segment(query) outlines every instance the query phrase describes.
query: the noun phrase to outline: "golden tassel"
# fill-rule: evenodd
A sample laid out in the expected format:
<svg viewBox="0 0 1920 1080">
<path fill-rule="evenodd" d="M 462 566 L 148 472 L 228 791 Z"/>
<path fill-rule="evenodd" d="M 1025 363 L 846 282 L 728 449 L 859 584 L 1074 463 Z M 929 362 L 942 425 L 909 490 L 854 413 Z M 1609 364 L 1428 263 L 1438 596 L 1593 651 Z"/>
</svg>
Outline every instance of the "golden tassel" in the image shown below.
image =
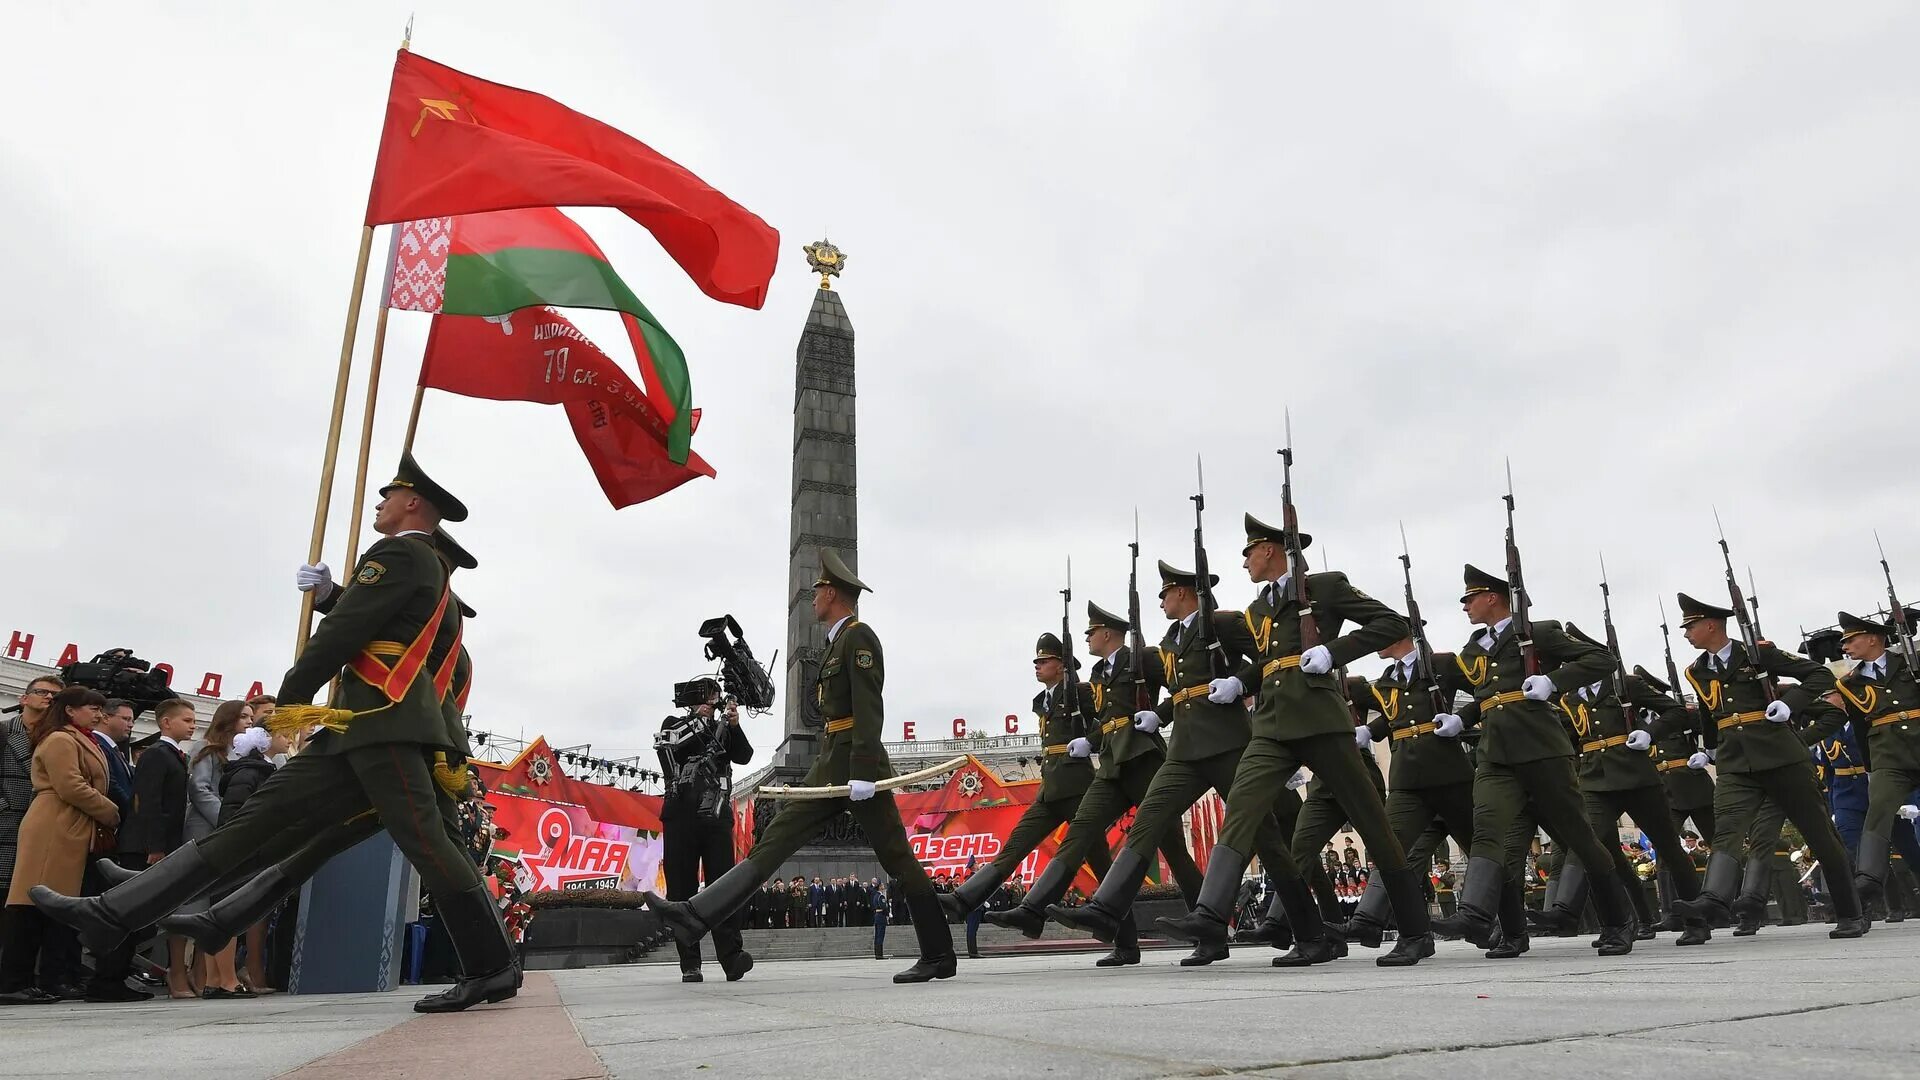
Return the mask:
<svg viewBox="0 0 1920 1080">
<path fill-rule="evenodd" d="M 279 706 L 265 723 L 270 733 L 292 736 L 304 733 L 316 725 L 320 725 L 332 730 L 344 732 L 356 714 L 352 710 L 335 709 L 317 705 L 294 704 Z"/>
<path fill-rule="evenodd" d="M 443 791 L 456 800 L 461 800 L 465 798 L 469 782 L 469 772 L 463 767 L 449 763 L 447 754 L 443 751 L 437 751 L 434 756 L 432 771 L 435 782 Z"/>
</svg>

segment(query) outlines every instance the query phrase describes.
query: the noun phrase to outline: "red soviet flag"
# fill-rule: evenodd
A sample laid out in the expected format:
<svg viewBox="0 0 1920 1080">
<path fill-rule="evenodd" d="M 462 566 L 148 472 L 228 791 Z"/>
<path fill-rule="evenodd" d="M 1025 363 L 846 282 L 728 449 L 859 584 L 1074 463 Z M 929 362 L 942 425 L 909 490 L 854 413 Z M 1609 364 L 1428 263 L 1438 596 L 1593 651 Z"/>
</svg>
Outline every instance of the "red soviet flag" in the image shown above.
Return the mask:
<svg viewBox="0 0 1920 1080">
<path fill-rule="evenodd" d="M 617 208 L 647 229 L 705 293 L 716 299 L 756 309 L 762 306 L 776 259 L 778 235 L 770 226 L 686 169 L 624 133 L 542 95 L 476 78 L 403 49 L 397 56 L 365 222 L 371 225 L 516 208 L 554 206 L 605 206 Z"/>
<path fill-rule="evenodd" d="M 650 500 L 698 476 L 713 477 L 716 471 L 696 453 L 690 453 L 686 465 L 675 465 L 667 456 L 668 427 L 640 387 L 569 320 L 553 309 L 529 308 L 501 317 L 435 315 L 422 364 L 419 385 L 471 397 L 563 405 L 577 441 L 613 507 L 619 508 Z M 692 423 L 697 429 L 699 412 L 693 410 Z"/>
</svg>

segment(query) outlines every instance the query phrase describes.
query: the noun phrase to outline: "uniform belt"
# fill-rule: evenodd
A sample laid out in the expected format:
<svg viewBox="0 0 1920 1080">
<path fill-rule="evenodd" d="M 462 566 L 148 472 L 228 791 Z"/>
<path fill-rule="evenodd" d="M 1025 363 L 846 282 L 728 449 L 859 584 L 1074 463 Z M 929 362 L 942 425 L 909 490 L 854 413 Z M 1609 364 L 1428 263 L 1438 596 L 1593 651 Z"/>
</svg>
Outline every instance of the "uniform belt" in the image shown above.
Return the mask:
<svg viewBox="0 0 1920 1080">
<path fill-rule="evenodd" d="M 1747 725 L 1766 719 L 1766 714 L 1763 710 L 1754 712 L 1736 713 L 1717 721 L 1717 729 L 1722 730 Z"/>
<path fill-rule="evenodd" d="M 1435 723 L 1428 722 L 1392 730 L 1390 735 L 1391 741 L 1400 741 L 1416 737 L 1437 730 Z"/>
<path fill-rule="evenodd" d="M 1920 719 L 1920 709 L 1906 710 L 1874 718 L 1871 722 L 1871 727 L 1877 727 L 1896 722 L 1914 719 Z"/>
<path fill-rule="evenodd" d="M 1266 663 L 1262 670 L 1262 679 L 1270 677 L 1277 672 L 1300 667 L 1302 657 L 1298 655 L 1289 655 L 1280 657 Z"/>
<path fill-rule="evenodd" d="M 1211 688 L 1208 683 L 1182 689 L 1172 695 L 1173 704 L 1178 705 L 1209 693 Z"/>
<path fill-rule="evenodd" d="M 1495 694 L 1485 702 L 1485 707 L 1492 708 L 1501 707 L 1517 703 L 1526 699 L 1525 691 L 1510 691 Z"/>
<path fill-rule="evenodd" d="M 825 725 L 825 730 L 829 733 L 838 733 L 851 730 L 854 725 L 854 716 L 829 719 Z"/>
<path fill-rule="evenodd" d="M 1855 776 L 1867 774 L 1868 770 L 1862 766 L 1850 766 L 1848 767 L 1840 767 L 1833 769 L 1833 775 L 1841 777 Z"/>
<path fill-rule="evenodd" d="M 1048 745 L 1043 748 L 1046 756 L 1056 756 L 1063 755 L 1069 752 L 1069 747 L 1065 745 Z"/>
<path fill-rule="evenodd" d="M 1103 735 L 1115 733 L 1128 726 L 1133 722 L 1133 718 L 1129 716 L 1122 716 L 1106 722 L 1101 726 L 1100 730 Z"/>
<path fill-rule="evenodd" d="M 1688 761 L 1684 759 L 1671 759 L 1661 761 L 1656 764 L 1657 771 L 1662 773 L 1688 767 Z"/>
<path fill-rule="evenodd" d="M 1617 736 L 1586 742 L 1581 745 L 1580 749 L 1582 753 L 1594 752 L 1617 746 L 1624 746 L 1627 741 L 1627 736 Z"/>
</svg>

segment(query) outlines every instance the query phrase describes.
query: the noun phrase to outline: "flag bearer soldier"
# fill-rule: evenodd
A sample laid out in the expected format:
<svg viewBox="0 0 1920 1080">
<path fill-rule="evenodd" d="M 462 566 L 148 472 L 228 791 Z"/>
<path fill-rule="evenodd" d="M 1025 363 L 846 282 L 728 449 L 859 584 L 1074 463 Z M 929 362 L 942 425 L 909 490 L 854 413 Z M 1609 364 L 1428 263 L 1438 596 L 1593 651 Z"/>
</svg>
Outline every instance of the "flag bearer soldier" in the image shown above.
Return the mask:
<svg viewBox="0 0 1920 1080">
<path fill-rule="evenodd" d="M 920 949 L 919 962 L 894 976 L 896 984 L 952 978 L 957 969 L 951 934 L 931 881 L 911 849 L 892 792 L 875 787 L 893 772 L 882 742 L 884 723 L 884 660 L 878 635 L 854 613 L 859 593 L 869 590 L 832 550 L 821 549 L 822 572 L 814 587 L 813 607 L 816 619 L 827 626 L 828 647 L 820 663 L 816 692 L 826 729 L 819 757 L 804 781 L 809 786 L 846 785 L 850 793 L 840 798 L 793 800 L 784 805 L 745 859 L 686 902 L 669 902 L 649 892 L 642 895 L 681 941 L 694 942 L 731 916 L 757 887 L 775 873 L 784 861 L 843 811 L 853 812 L 884 871 L 901 882 Z"/>
<path fill-rule="evenodd" d="M 418 1012 L 453 1011 L 514 996 L 522 977 L 495 903 L 463 847 L 450 833 L 439 809 L 440 791 L 433 774 L 434 754 L 455 750 L 443 706 L 457 657 L 460 615 L 431 536 L 439 522 L 465 520 L 466 508 L 404 454 L 396 478 L 382 489 L 373 527 L 385 537 L 367 549 L 348 585 L 283 680 L 272 725 L 278 731 L 322 723 L 327 727 L 264 784 L 229 822 L 98 897 L 75 899 L 41 890 L 34 899 L 49 915 L 78 929 L 98 953 L 259 857 L 260 850 L 295 845 L 358 815 L 372 813 L 419 872 L 460 957 L 466 976 L 447 991 L 415 1002 Z M 337 676 L 340 684 L 329 708 L 301 705 Z"/>
<path fill-rule="evenodd" d="M 1101 657 L 1094 664 L 1089 685 L 1096 727 L 1091 737 L 1098 754 L 1098 764 L 1061 843 L 1019 904 L 1005 911 L 988 911 L 986 919 L 996 925 L 1019 930 L 1031 939 L 1042 934 L 1049 906 L 1059 902 L 1084 862 L 1104 881 L 1111 863 L 1107 850 L 1108 831 L 1125 813 L 1140 804 L 1168 752 L 1163 735 L 1135 727 L 1135 711 L 1155 700 L 1162 678 L 1162 662 L 1157 652 L 1142 661 L 1136 683 L 1133 656 L 1125 639 L 1132 629 L 1130 622 L 1088 602 L 1086 644 L 1091 654 Z M 1159 850 L 1190 906 L 1197 897 L 1201 876 L 1188 850 L 1177 818 L 1159 839 Z M 1129 917 L 1116 920 L 1114 950 L 1095 964 L 1104 967 L 1138 964 L 1140 957 L 1135 922 Z"/>
<path fill-rule="evenodd" d="M 1066 651 L 1058 635 L 1046 632 L 1038 640 L 1033 661 L 1035 677 L 1045 687 L 1032 701 L 1044 743 L 1040 791 L 1005 840 L 1000 852 L 990 864 L 974 871 L 958 888 L 938 896 L 949 917 L 958 921 L 986 903 L 1033 849 L 1059 826 L 1072 821 L 1094 779 L 1095 770 L 1090 757 L 1099 744 L 1096 693 L 1090 684 L 1066 678 Z M 1103 844 L 1085 853 L 1096 874 L 1104 874 L 1111 860 Z M 1067 700 L 1070 692 L 1077 697 L 1077 704 Z"/>
<path fill-rule="evenodd" d="M 1740 856 L 1764 866 L 1772 848 L 1753 844 L 1748 832 L 1763 803 L 1770 800 L 1796 825 L 1823 866 L 1838 868 L 1849 866 L 1847 852 L 1826 811 L 1808 748 L 1835 732 L 1846 717 L 1823 699 L 1836 688 L 1833 676 L 1823 665 L 1761 641 L 1750 655 L 1747 645 L 1728 636 L 1725 622 L 1736 613 L 1680 594 L 1683 631 L 1689 643 L 1703 651 L 1685 670 L 1698 700 L 1702 723 L 1713 723 L 1717 746 L 1701 755 L 1717 764 L 1715 807 L 1716 830 L 1702 891 L 1694 901 L 1674 904 L 1683 915 L 1725 920 L 1731 916 L 1729 904 L 1740 884 Z M 1830 937 L 1857 938 L 1869 930 L 1853 882 L 1843 871 L 1827 876 L 1837 921 Z M 1766 678 L 1783 677 L 1799 681 L 1771 701 Z M 1797 732 L 1791 722 L 1795 716 L 1805 717 L 1805 729 Z"/>
<path fill-rule="evenodd" d="M 1172 937 L 1206 944 L 1225 939 L 1233 894 L 1246 867 L 1257 824 L 1269 819 L 1290 778 L 1305 764 L 1331 789 L 1377 865 L 1402 935 L 1392 951 L 1375 962 L 1382 966 L 1409 966 L 1434 952 L 1421 873 L 1411 868 L 1386 816 L 1384 802 L 1360 760 L 1345 691 L 1335 669 L 1408 635 L 1405 619 L 1351 585 L 1343 574 L 1330 571 L 1309 575 L 1303 591 L 1288 589 L 1291 572 L 1284 530 L 1246 514 L 1243 560 L 1250 578 L 1264 587 L 1242 616 L 1249 648 L 1239 674 L 1211 681 L 1210 701 L 1235 703 L 1248 692 L 1255 696 L 1251 736 L 1228 791 L 1226 818 L 1210 859 L 1200 904 L 1183 919 L 1156 922 Z M 1327 962 L 1345 950 L 1345 940 L 1327 929 L 1290 853 L 1277 860 L 1262 856 L 1294 935 L 1295 950 L 1274 960 L 1275 966 L 1292 967 Z M 1324 643 L 1303 649 L 1303 617 L 1313 617 Z M 1312 614 L 1301 607 L 1294 594 L 1303 592 Z M 1311 545 L 1311 536 L 1298 534 L 1302 551 Z M 1340 627 L 1351 620 L 1355 629 L 1341 636 Z"/>
<path fill-rule="evenodd" d="M 1613 839 L 1597 836 L 1586 816 L 1572 762 L 1574 751 L 1551 700 L 1557 695 L 1604 678 L 1614 667 L 1606 650 L 1573 638 L 1554 621 L 1533 619 L 1531 641 L 1542 673 L 1526 675 L 1522 646 L 1523 628 L 1514 624 L 1509 581 L 1467 564 L 1461 603 L 1470 621 L 1482 627 L 1459 653 L 1454 663 L 1473 687 L 1474 701 L 1436 719 L 1436 732 L 1455 737 L 1471 722 L 1480 726 L 1474 787 L 1475 812 L 1474 841 L 1455 916 L 1440 921 L 1435 928 L 1487 948 L 1505 885 L 1516 862 L 1510 848 L 1517 823 L 1528 813 L 1554 840 L 1558 849 L 1590 866 L 1610 866 Z M 1601 923 L 1600 954 L 1611 956 L 1632 951 L 1632 913 L 1618 879 L 1604 874 L 1593 889 L 1593 901 Z"/>
<path fill-rule="evenodd" d="M 1624 813 L 1647 838 L 1681 899 L 1697 897 L 1700 885 L 1671 816 L 1658 770 L 1649 752 L 1655 741 L 1691 723 L 1686 707 L 1631 673 L 1624 679 L 1627 699 L 1636 722 L 1630 726 L 1611 677 L 1562 693 L 1557 702 L 1580 754 L 1576 766 L 1581 796 L 1594 833 L 1611 840 Z M 1612 859 L 1605 868 L 1589 868 L 1572 859 L 1562 868 L 1560 889 L 1553 905 L 1541 912 L 1540 925 L 1557 930 L 1576 927 L 1586 906 L 1590 873 L 1611 873 L 1619 879 L 1635 909 L 1639 940 L 1653 937 L 1656 928 L 1640 879 L 1615 840 L 1607 846 Z M 1689 919 L 1677 945 L 1703 945 L 1711 935 L 1705 920 Z M 1604 650 L 1606 646 L 1568 624 L 1565 631 L 1578 641 Z M 1644 714 L 1653 714 L 1652 722 L 1643 726 L 1638 720 Z"/>
<path fill-rule="evenodd" d="M 1859 834 L 1855 886 L 1864 903 L 1883 901 L 1890 874 L 1889 846 L 1897 829 L 1906 842 L 1900 846 L 1910 866 L 1920 855 L 1914 848 L 1914 830 L 1896 814 L 1920 782 L 1920 681 L 1920 673 L 1909 668 L 1906 657 L 1887 648 L 1894 627 L 1839 612 L 1842 648 L 1857 664 L 1838 683 L 1833 697 L 1850 721 L 1868 769 L 1867 803 Z M 1828 869 L 1829 882 L 1840 874 Z M 1834 866 L 1820 856 L 1824 867 Z"/>
<path fill-rule="evenodd" d="M 1198 575 L 1159 562 L 1161 611 L 1173 621 L 1159 647 L 1160 677 L 1171 693 L 1155 707 L 1135 710 L 1133 726 L 1150 735 L 1166 724 L 1174 725 L 1167 760 L 1159 767 L 1142 799 L 1124 845 L 1091 901 L 1081 907 L 1050 906 L 1049 918 L 1112 942 L 1122 921 L 1131 920 L 1131 908 L 1153 852 L 1171 829 L 1178 829 L 1181 815 L 1211 788 L 1228 798 L 1250 734 L 1248 715 L 1237 694 L 1212 694 L 1212 660 L 1197 622 L 1200 607 Z M 1266 809 L 1244 823 L 1240 843 L 1257 851 L 1270 871 L 1290 864 L 1270 797 Z M 1235 662 L 1254 648 L 1237 613 L 1216 612 L 1213 628 L 1225 653 Z M 1242 856 L 1239 870 L 1217 878 L 1210 873 L 1195 903 L 1229 913 L 1246 863 Z M 1224 932 L 1181 961 L 1183 965 L 1205 964 L 1228 955 Z M 1217 576 L 1209 574 L 1208 589 L 1217 583 Z M 1214 861 L 1222 859 L 1216 843 Z"/>
</svg>

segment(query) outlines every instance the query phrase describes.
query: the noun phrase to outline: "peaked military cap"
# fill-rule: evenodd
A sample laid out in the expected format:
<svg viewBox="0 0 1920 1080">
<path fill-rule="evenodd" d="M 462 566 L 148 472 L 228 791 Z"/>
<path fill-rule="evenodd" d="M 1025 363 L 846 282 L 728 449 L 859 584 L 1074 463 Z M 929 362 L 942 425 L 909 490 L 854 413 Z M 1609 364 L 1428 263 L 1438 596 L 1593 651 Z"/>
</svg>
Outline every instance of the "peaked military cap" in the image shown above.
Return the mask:
<svg viewBox="0 0 1920 1080">
<path fill-rule="evenodd" d="M 1089 600 L 1087 607 L 1088 632 L 1100 627 L 1105 627 L 1123 633 L 1132 629 L 1129 621 L 1111 613 Z"/>
<path fill-rule="evenodd" d="M 1838 615 L 1838 623 L 1842 641 L 1861 634 L 1876 634 L 1889 641 L 1895 636 L 1892 627 L 1888 625 L 1855 616 L 1842 610 Z"/>
<path fill-rule="evenodd" d="M 1602 641 L 1596 640 L 1580 629 L 1569 620 L 1562 625 L 1567 634 L 1580 642 L 1606 650 L 1606 644 Z"/>
<path fill-rule="evenodd" d="M 1663 693 L 1670 693 L 1673 689 L 1665 680 L 1658 678 L 1641 665 L 1634 665 L 1632 673 L 1653 688 Z"/>
<path fill-rule="evenodd" d="M 1159 592 L 1163 596 L 1168 589 L 1179 586 L 1197 589 L 1199 576 L 1194 572 L 1181 570 L 1172 566 L 1163 560 L 1158 560 L 1158 569 L 1162 582 Z M 1220 578 L 1215 574 L 1209 574 L 1208 588 L 1218 585 Z"/>
<path fill-rule="evenodd" d="M 837 553 L 830 549 L 822 548 L 821 553 L 822 568 L 819 579 L 814 583 L 815 587 L 830 586 L 840 590 L 856 593 L 871 590 L 850 571 Z"/>
<path fill-rule="evenodd" d="M 404 452 L 394 478 L 379 489 L 383 497 L 396 488 L 406 488 L 425 499 L 434 506 L 444 521 L 459 522 L 466 520 L 469 511 L 461 501 L 426 475 L 410 452 Z"/>
<path fill-rule="evenodd" d="M 432 543 L 437 552 L 455 569 L 476 569 L 478 565 L 476 558 L 471 554 L 443 528 L 437 526 L 432 535 Z"/>
<path fill-rule="evenodd" d="M 1284 544 L 1284 528 L 1266 524 L 1247 512 L 1244 516 L 1246 539 L 1242 553 L 1244 557 L 1254 545 L 1267 542 Z M 1299 532 L 1300 547 L 1303 550 L 1311 546 L 1312 540 L 1311 534 Z"/>
<path fill-rule="evenodd" d="M 1717 619 L 1724 620 L 1733 618 L 1735 614 L 1732 609 L 1709 604 L 1691 597 L 1684 593 L 1678 593 L 1677 598 L 1682 614 L 1680 624 L 1683 629 L 1695 622 L 1707 619 Z"/>
<path fill-rule="evenodd" d="M 1060 660 L 1064 658 L 1066 650 L 1060 638 L 1053 633 L 1049 632 L 1041 635 L 1036 644 L 1035 661 L 1050 659 Z M 1076 670 L 1082 666 L 1077 656 L 1074 660 L 1074 666 Z"/>
<path fill-rule="evenodd" d="M 1485 592 L 1493 592 L 1505 596 L 1510 595 L 1510 587 L 1506 577 L 1487 573 L 1470 564 L 1466 564 L 1464 570 L 1464 591 L 1460 599 L 1463 603 L 1471 596 Z"/>
</svg>

